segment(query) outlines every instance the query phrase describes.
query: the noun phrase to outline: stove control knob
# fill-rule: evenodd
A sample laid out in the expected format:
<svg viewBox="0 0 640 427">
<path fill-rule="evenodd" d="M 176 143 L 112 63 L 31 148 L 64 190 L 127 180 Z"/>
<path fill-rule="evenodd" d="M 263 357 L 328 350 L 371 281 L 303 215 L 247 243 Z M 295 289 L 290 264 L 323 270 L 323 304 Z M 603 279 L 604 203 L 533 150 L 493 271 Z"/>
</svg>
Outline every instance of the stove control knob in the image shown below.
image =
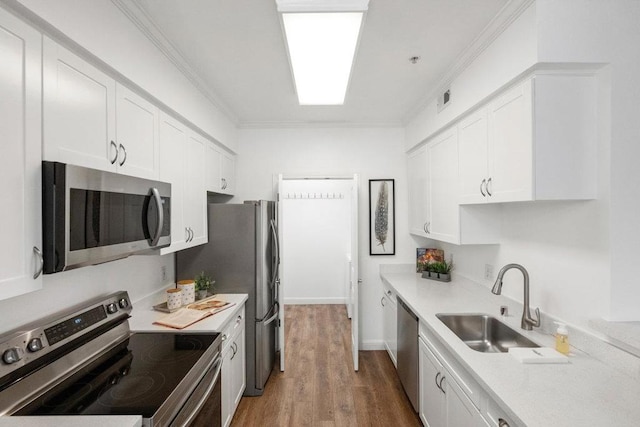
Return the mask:
<svg viewBox="0 0 640 427">
<path fill-rule="evenodd" d="M 29 341 L 27 345 L 27 349 L 31 352 L 36 352 L 42 350 L 43 346 L 42 340 L 39 338 L 34 338 Z"/>
<path fill-rule="evenodd" d="M 129 305 L 129 303 L 127 299 L 125 298 L 123 298 L 118 301 L 118 304 L 121 309 L 126 309 Z"/>
<path fill-rule="evenodd" d="M 115 303 L 111 303 L 107 305 L 107 311 L 109 314 L 113 314 L 117 312 L 118 311 L 118 307 Z"/>
<path fill-rule="evenodd" d="M 22 349 L 17 347 L 13 347 L 6 350 L 4 352 L 2 357 L 4 362 L 7 364 L 12 364 L 17 362 L 22 359 L 24 353 Z"/>
</svg>

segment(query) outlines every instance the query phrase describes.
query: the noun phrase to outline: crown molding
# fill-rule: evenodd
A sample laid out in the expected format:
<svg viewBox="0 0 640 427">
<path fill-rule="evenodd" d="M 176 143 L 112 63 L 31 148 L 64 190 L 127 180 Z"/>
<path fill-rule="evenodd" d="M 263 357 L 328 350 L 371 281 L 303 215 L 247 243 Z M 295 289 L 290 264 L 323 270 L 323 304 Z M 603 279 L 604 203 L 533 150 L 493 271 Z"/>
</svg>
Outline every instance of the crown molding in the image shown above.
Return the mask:
<svg viewBox="0 0 640 427">
<path fill-rule="evenodd" d="M 405 126 L 418 115 L 418 113 L 425 109 L 430 102 L 435 99 L 438 93 L 445 88 L 453 81 L 511 25 L 535 0 L 510 0 L 496 15 L 474 40 L 462 53 L 454 62 L 448 70 L 425 96 L 422 100 L 407 112 L 404 116 L 402 122 Z"/>
<path fill-rule="evenodd" d="M 237 126 L 239 122 L 237 114 L 225 103 L 220 98 L 205 82 L 198 74 L 189 62 L 169 40 L 144 8 L 142 4 L 137 0 L 110 0 L 156 47 L 195 87 L 208 100 L 223 113 Z"/>
</svg>

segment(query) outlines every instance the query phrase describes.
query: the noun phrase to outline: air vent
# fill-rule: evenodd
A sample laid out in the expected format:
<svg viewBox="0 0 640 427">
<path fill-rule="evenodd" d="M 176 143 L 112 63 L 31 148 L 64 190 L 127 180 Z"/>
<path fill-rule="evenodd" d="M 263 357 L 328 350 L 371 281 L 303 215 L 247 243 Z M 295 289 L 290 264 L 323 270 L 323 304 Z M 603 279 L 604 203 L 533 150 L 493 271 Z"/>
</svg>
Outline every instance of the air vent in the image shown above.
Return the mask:
<svg viewBox="0 0 640 427">
<path fill-rule="evenodd" d="M 451 102 L 451 91 L 450 89 L 446 89 L 446 90 L 440 93 L 438 97 L 437 105 L 437 109 L 438 113 L 439 113 L 447 107 Z"/>
</svg>

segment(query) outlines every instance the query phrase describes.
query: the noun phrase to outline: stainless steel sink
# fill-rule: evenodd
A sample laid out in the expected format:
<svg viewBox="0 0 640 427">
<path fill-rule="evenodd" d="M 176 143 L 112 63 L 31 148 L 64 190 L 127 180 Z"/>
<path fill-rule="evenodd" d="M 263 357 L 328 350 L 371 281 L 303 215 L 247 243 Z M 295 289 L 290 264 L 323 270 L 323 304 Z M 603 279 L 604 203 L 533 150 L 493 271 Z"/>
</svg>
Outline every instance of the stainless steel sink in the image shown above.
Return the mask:
<svg viewBox="0 0 640 427">
<path fill-rule="evenodd" d="M 475 351 L 491 353 L 507 352 L 510 347 L 540 347 L 524 336 L 507 326 L 502 322 L 491 316 L 483 314 L 437 314 L 436 316 L 469 347 Z"/>
</svg>

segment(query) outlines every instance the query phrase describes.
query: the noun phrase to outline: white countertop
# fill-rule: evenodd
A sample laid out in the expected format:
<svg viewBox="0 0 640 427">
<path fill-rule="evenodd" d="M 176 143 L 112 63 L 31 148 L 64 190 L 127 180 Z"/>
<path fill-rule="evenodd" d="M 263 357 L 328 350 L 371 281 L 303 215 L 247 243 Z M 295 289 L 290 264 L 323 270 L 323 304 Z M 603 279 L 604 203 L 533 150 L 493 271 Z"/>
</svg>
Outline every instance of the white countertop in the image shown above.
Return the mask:
<svg viewBox="0 0 640 427">
<path fill-rule="evenodd" d="M 164 302 L 166 299 L 164 289 L 148 297 L 133 303 L 133 308 L 129 322 L 131 330 L 137 332 L 174 332 L 178 330 L 155 324 L 152 323 L 168 314 L 153 309 L 154 305 Z M 247 300 L 248 294 L 218 294 L 215 296 L 234 305 L 181 330 L 181 332 L 221 332 L 226 324 L 238 311 Z"/>
<path fill-rule="evenodd" d="M 381 276 L 385 284 L 391 287 L 440 340 L 443 344 L 484 388 L 493 399 L 515 416 L 516 420 L 527 426 L 640 426 L 640 383 L 597 359 L 573 348 L 569 364 L 549 364 L 543 365 L 521 364 L 508 353 L 496 354 L 476 352 L 468 347 L 436 317 L 436 313 L 486 313 L 498 318 L 516 330 L 542 346 L 554 347 L 554 337 L 535 331 L 520 330 L 521 308 L 514 301 L 502 296 L 493 295 L 488 288 L 463 278 L 454 277 L 450 284 L 424 279 L 414 272 L 399 272 L 399 268 L 382 269 Z M 499 316 L 500 305 L 509 305 L 510 317 Z"/>
</svg>

